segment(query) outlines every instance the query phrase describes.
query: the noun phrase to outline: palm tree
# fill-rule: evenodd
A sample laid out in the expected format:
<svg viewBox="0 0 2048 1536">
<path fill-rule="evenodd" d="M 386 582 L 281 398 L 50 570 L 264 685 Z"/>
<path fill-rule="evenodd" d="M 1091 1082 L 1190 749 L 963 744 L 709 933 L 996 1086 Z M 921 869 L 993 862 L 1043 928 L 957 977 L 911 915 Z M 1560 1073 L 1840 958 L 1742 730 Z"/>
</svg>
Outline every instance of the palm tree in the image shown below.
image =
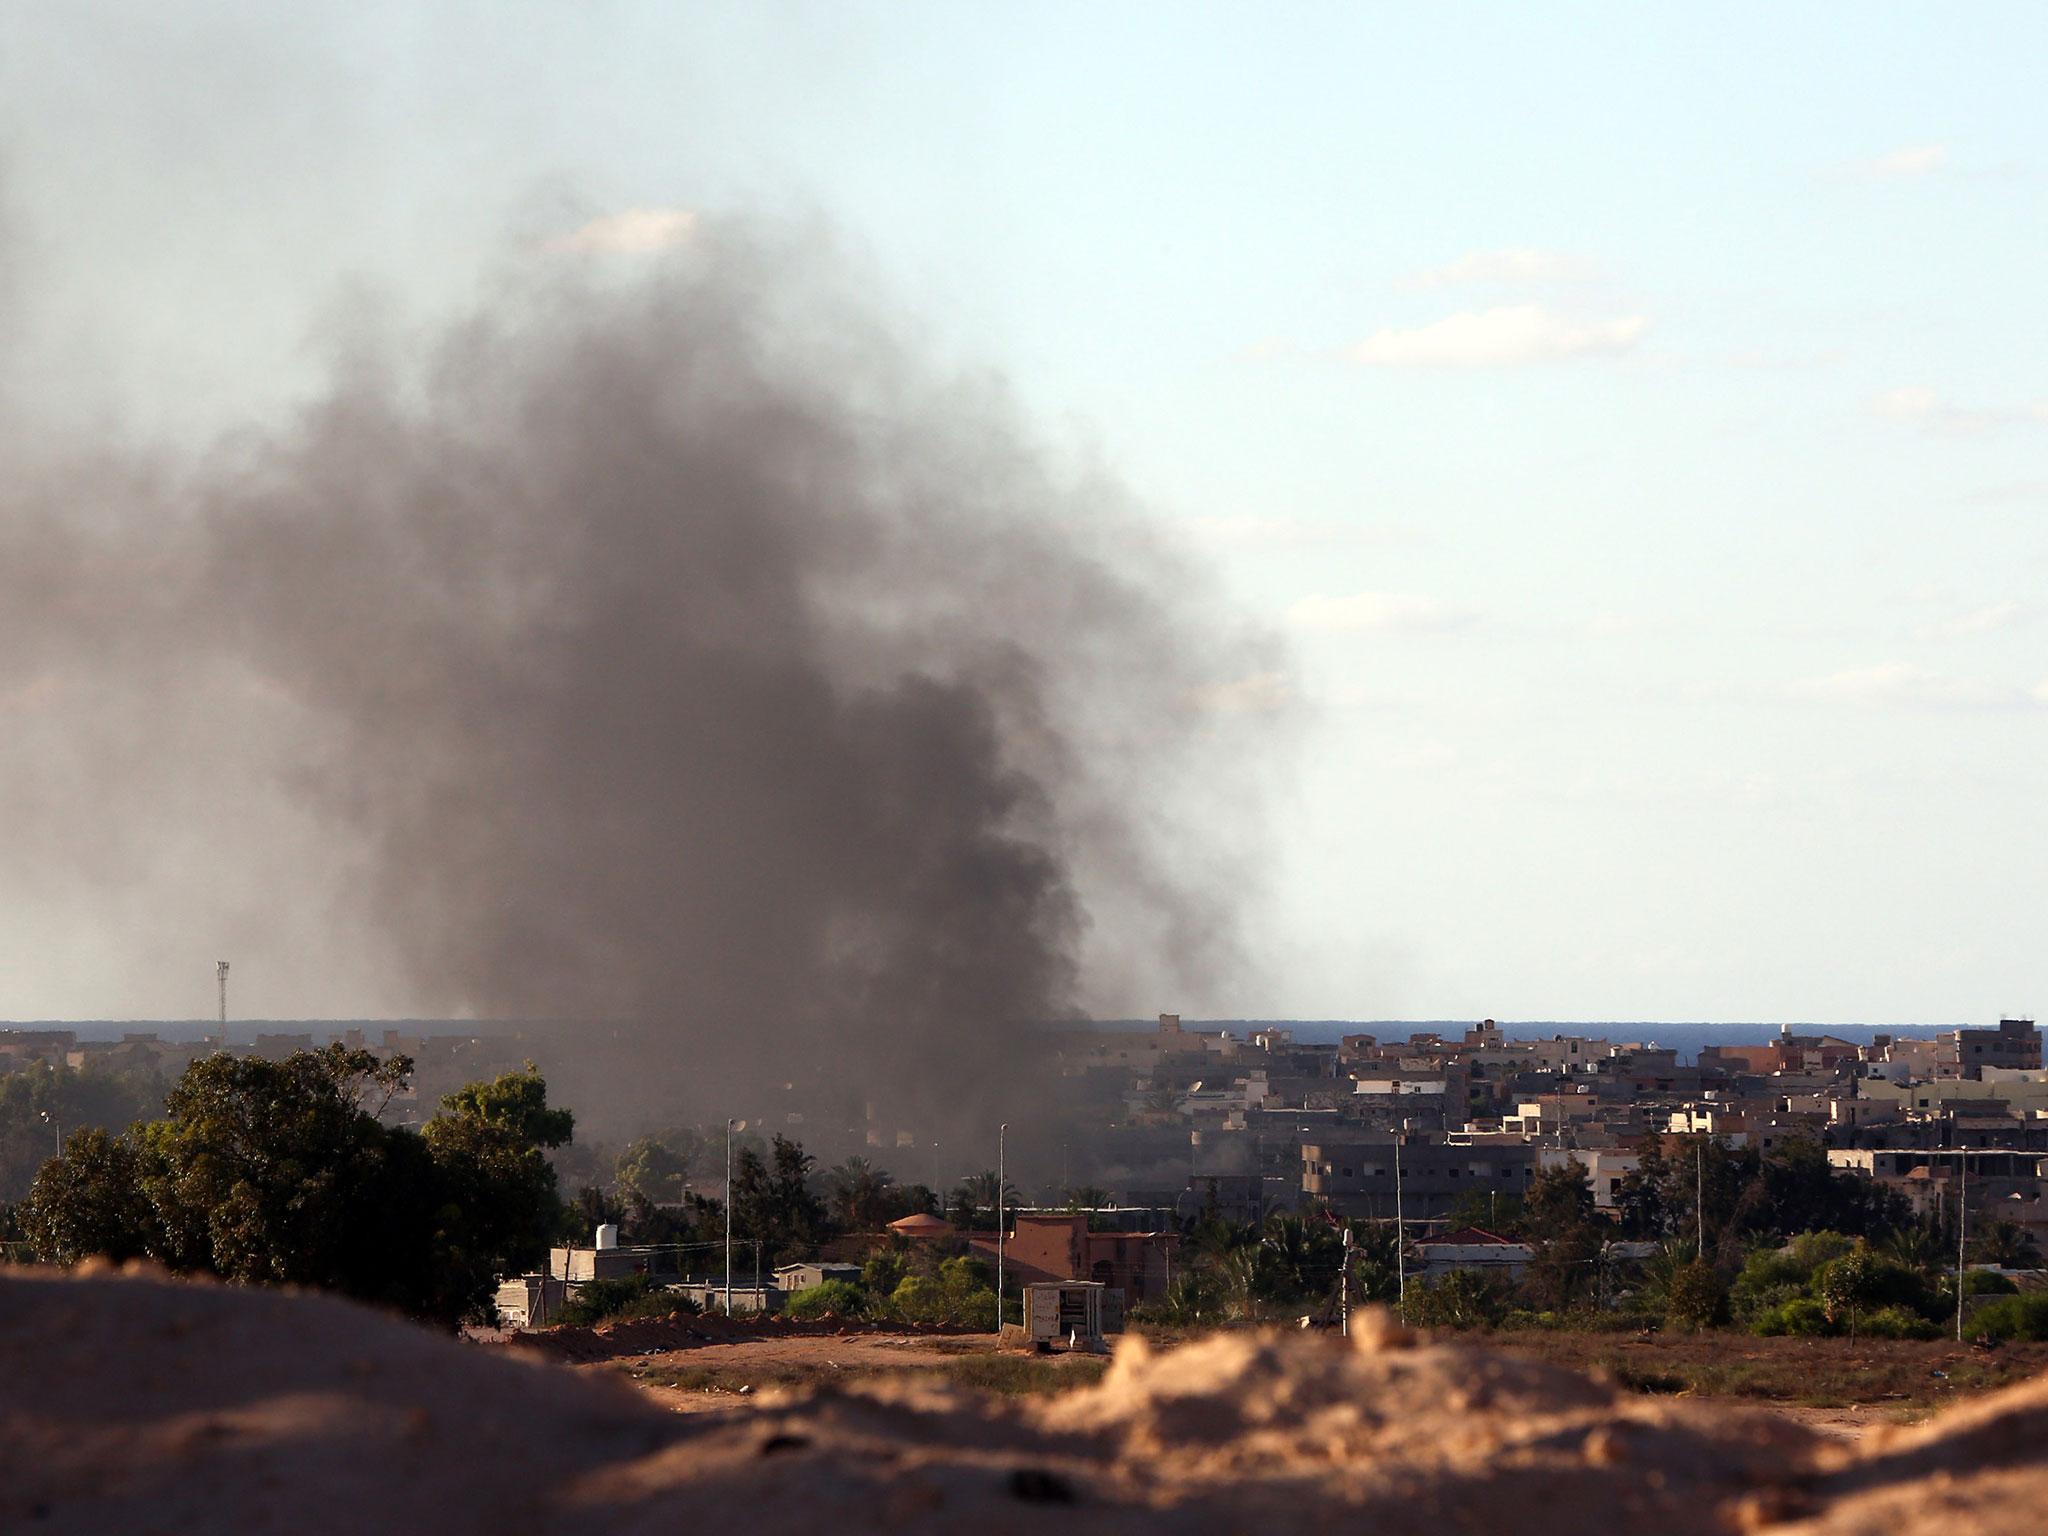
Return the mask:
<svg viewBox="0 0 2048 1536">
<path fill-rule="evenodd" d="M 1020 1202 L 1015 1186 L 1007 1181 L 1001 1181 L 994 1170 L 985 1170 L 962 1180 L 956 1191 L 956 1199 L 962 1197 L 976 1208 L 993 1210 L 996 1206 L 999 1186 L 1005 1210 L 1013 1208 Z"/>
<path fill-rule="evenodd" d="M 1971 1247 L 1975 1262 L 2007 1269 L 2032 1269 L 2040 1266 L 2041 1256 L 2037 1242 L 2026 1229 L 2009 1220 L 1994 1219 L 1980 1229 Z"/>
<path fill-rule="evenodd" d="M 1260 1242 L 1260 1265 L 1269 1294 L 1291 1300 L 1323 1294 L 1336 1280 L 1342 1263 L 1337 1229 L 1321 1222 L 1309 1222 L 1294 1215 L 1276 1215 L 1266 1222 Z"/>
<path fill-rule="evenodd" d="M 887 1218 L 891 1197 L 892 1176 L 876 1168 L 866 1158 L 856 1156 L 848 1158 L 826 1175 L 832 1219 L 843 1229 L 850 1231 L 870 1231 L 879 1228 Z"/>
<path fill-rule="evenodd" d="M 1071 1210 L 1092 1209 L 1114 1205 L 1114 1198 L 1110 1192 L 1095 1186 L 1077 1186 L 1066 1190 L 1067 1207 Z"/>
<path fill-rule="evenodd" d="M 1888 1258 L 1922 1275 L 1940 1274 L 1952 1260 L 1954 1244 L 1933 1223 L 1922 1221 L 1897 1228 L 1883 1239 L 1879 1249 Z"/>
</svg>

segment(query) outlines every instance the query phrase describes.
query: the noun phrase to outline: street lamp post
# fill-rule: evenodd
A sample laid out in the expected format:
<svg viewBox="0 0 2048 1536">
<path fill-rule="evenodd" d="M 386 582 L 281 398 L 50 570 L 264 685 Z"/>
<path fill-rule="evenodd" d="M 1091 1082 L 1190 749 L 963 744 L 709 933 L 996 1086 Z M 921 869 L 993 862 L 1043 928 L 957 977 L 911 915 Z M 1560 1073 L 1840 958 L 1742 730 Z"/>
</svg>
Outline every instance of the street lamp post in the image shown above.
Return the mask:
<svg viewBox="0 0 2048 1536">
<path fill-rule="evenodd" d="M 1406 1319 L 1405 1308 L 1406 1275 L 1405 1268 L 1405 1241 L 1401 1159 L 1402 1131 L 1398 1128 L 1395 1133 L 1394 1152 L 1397 1265 L 1397 1309 L 1404 1324 Z"/>
<path fill-rule="evenodd" d="M 1963 1341 L 1967 1218 L 1965 1199 L 1967 1184 L 1967 1149 L 1958 1147 L 1958 1196 L 1957 1200 L 1958 1236 L 1956 1279 L 1957 1302 L 1956 1323 L 1956 1337 L 1959 1344 Z"/>
<path fill-rule="evenodd" d="M 725 1215 L 724 1251 L 725 1249 L 724 1312 L 729 1319 L 732 1314 L 732 1268 L 733 1246 L 732 1211 L 732 1140 L 736 1121 L 729 1117 L 726 1122 Z"/>
<path fill-rule="evenodd" d="M 1003 1307 L 1005 1283 L 1005 1212 L 1004 1190 L 1006 1167 L 1006 1144 L 1007 1122 L 999 1125 L 998 1178 L 996 1197 L 998 1268 L 996 1295 L 996 1331 L 1000 1337 L 1003 1321 Z"/>
</svg>

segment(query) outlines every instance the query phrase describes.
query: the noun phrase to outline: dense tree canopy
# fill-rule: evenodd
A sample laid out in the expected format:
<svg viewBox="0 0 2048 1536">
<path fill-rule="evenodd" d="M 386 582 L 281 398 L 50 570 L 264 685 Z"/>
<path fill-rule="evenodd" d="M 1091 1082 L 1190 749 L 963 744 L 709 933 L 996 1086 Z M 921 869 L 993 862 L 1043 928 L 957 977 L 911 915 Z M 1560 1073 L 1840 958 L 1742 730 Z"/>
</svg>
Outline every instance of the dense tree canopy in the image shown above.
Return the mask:
<svg viewBox="0 0 2048 1536">
<path fill-rule="evenodd" d="M 332 1045 L 274 1061 L 221 1054 L 193 1062 L 167 1096 L 164 1116 L 117 1137 L 98 1130 L 75 1131 L 37 1176 L 19 1215 L 23 1233 L 43 1260 L 68 1263 L 89 1255 L 148 1256 L 175 1270 L 211 1273 L 236 1282 L 304 1285 L 337 1291 L 449 1325 L 487 1313 L 493 1276 L 530 1266 L 541 1257 L 559 1203 L 545 1151 L 568 1140 L 574 1125 L 568 1112 L 547 1107 L 545 1083 L 531 1068 L 451 1093 L 421 1132 L 386 1125 L 378 1116 L 410 1076 L 410 1061 Z"/>
<path fill-rule="evenodd" d="M 73 1071 L 41 1061 L 0 1075 L 0 1202 L 22 1199 L 40 1167 L 57 1149 L 60 1137 L 85 1127 L 118 1130 L 162 1111 L 166 1084 L 154 1067 L 111 1067 L 93 1063 Z"/>
</svg>

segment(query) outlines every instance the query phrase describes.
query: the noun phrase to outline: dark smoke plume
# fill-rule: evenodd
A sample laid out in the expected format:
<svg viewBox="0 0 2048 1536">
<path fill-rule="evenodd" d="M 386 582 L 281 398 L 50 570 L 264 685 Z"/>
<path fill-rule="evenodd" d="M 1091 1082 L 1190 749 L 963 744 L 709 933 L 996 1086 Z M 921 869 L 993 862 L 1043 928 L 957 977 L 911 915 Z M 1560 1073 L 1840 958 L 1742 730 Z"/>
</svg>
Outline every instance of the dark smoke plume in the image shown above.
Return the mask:
<svg viewBox="0 0 2048 1536">
<path fill-rule="evenodd" d="M 1200 587 L 1099 477 L 1060 471 L 1026 440 L 994 386 L 928 376 L 831 276 L 778 240 L 715 223 L 651 278 L 528 272 L 406 368 L 369 348 L 341 363 L 326 395 L 287 426 L 251 430 L 189 465 L 107 452 L 15 487 L 0 555 L 0 688 L 96 698 L 83 738 L 41 721 L 4 791 L 37 823 L 40 858 L 83 861 L 116 882 L 151 860 L 166 782 L 180 801 L 283 790 L 323 835 L 331 931 L 342 950 L 390 955 L 423 1005 L 482 1016 L 603 1020 L 629 1028 L 635 1064 L 619 1091 L 637 1109 L 713 1114 L 794 1079 L 881 1101 L 898 1124 L 1003 1112 L 1041 1064 L 1024 1030 L 1100 1005 L 1144 1008 L 1149 990 L 1211 982 L 1235 965 L 1233 837 L 1183 819 L 1222 798 L 1232 683 L 1273 663 L 1214 616 Z M 314 899 L 266 885 L 250 903 Z"/>
</svg>

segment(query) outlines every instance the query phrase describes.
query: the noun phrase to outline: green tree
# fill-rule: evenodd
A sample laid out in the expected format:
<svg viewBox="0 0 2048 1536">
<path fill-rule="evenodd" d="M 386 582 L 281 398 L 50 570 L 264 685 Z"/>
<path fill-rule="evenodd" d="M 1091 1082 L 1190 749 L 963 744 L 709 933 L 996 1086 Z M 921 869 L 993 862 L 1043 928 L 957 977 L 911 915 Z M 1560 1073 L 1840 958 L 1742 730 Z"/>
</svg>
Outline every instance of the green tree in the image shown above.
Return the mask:
<svg viewBox="0 0 2048 1536">
<path fill-rule="evenodd" d="M 17 1070 L 0 1073 L 0 1202 L 23 1199 L 40 1167 L 59 1150 L 59 1141 L 75 1130 L 91 1128 L 120 1131 L 137 1121 L 162 1112 L 166 1084 L 156 1067 L 106 1066 L 91 1060 L 77 1071 L 39 1061 Z"/>
<path fill-rule="evenodd" d="M 862 1285 L 871 1295 L 888 1297 L 909 1274 L 909 1266 L 905 1254 L 899 1249 L 892 1248 L 876 1251 L 868 1256 L 862 1266 Z"/>
<path fill-rule="evenodd" d="M 2040 1250 L 2033 1236 L 2024 1228 L 2009 1220 L 1998 1219 L 1984 1224 L 1970 1243 L 1970 1254 L 1974 1262 L 2006 1269 L 2034 1269 L 2041 1265 Z"/>
<path fill-rule="evenodd" d="M 1321 1297 L 1337 1282 L 1342 1264 L 1341 1230 L 1324 1222 L 1283 1214 L 1266 1219 L 1258 1248 L 1258 1291 L 1263 1299 L 1286 1303 Z"/>
<path fill-rule="evenodd" d="M 826 1223 L 825 1205 L 808 1187 L 815 1161 L 798 1142 L 778 1135 L 773 1136 L 768 1160 L 744 1147 L 736 1153 L 733 1187 L 733 1215 L 736 1235 L 760 1242 L 765 1263 L 781 1262 L 809 1251 L 821 1239 Z"/>
<path fill-rule="evenodd" d="M 141 1163 L 134 1143 L 95 1127 L 72 1132 L 66 1139 L 63 1155 L 49 1160 L 40 1171 L 17 1215 L 24 1237 L 46 1261 L 70 1265 L 91 1255 L 121 1261 L 150 1254 L 156 1232 L 155 1212 L 143 1190 Z"/>
<path fill-rule="evenodd" d="M 568 1138 L 572 1123 L 566 1112 L 548 1109 L 539 1075 L 519 1072 L 451 1094 L 423 1134 L 385 1126 L 377 1116 L 406 1080 L 411 1063 L 337 1045 L 272 1061 L 217 1055 L 193 1062 L 167 1097 L 165 1116 L 119 1137 L 81 1133 L 39 1174 L 24 1219 L 39 1258 L 68 1263 L 88 1253 L 144 1254 L 176 1269 L 200 1270 L 243 1282 L 297 1284 L 333 1290 L 448 1324 L 485 1313 L 496 1270 L 521 1267 L 537 1258 L 558 1202 L 543 1149 Z"/>
<path fill-rule="evenodd" d="M 1574 1159 L 1552 1168 L 1542 1169 L 1531 1181 L 1522 1204 L 1521 1229 L 1535 1251 L 1522 1281 L 1537 1306 L 1557 1310 L 1588 1301 L 1598 1294 L 1600 1266 L 1611 1227 L 1597 1216 L 1586 1166 Z"/>
<path fill-rule="evenodd" d="M 963 1229 L 977 1229 L 984 1224 L 993 1225 L 996 1216 L 999 1187 L 1001 1192 L 1003 1212 L 1007 1213 L 1014 1210 L 1020 1202 L 1015 1185 L 1000 1180 L 994 1170 L 986 1170 L 961 1180 L 949 1202 L 948 1213 L 951 1220 Z"/>
<path fill-rule="evenodd" d="M 443 1098 L 440 1111 L 425 1127 L 421 1136 L 437 1177 L 433 1219 L 435 1314 L 458 1317 L 473 1315 L 484 1307 L 495 1275 L 529 1270 L 545 1257 L 558 1204 L 555 1175 L 546 1153 L 570 1140 L 575 1126 L 571 1112 L 547 1105 L 545 1081 L 529 1062 L 526 1069 L 467 1086 Z"/>
<path fill-rule="evenodd" d="M 1696 1259 L 1671 1276 L 1664 1298 L 1664 1319 L 1667 1325 L 1689 1331 L 1700 1331 L 1717 1326 L 1728 1319 L 1728 1286 L 1712 1264 Z"/>
<path fill-rule="evenodd" d="M 674 1149 L 665 1141 L 650 1137 L 642 1137 L 630 1142 L 620 1154 L 615 1167 L 615 1182 L 623 1192 L 638 1195 L 648 1203 L 676 1203 L 682 1200 L 691 1165 L 689 1154 Z"/>
<path fill-rule="evenodd" d="M 866 1158 L 856 1156 L 848 1158 L 827 1174 L 828 1210 L 832 1223 L 844 1231 L 869 1232 L 878 1230 L 894 1216 L 896 1206 L 891 1175 L 875 1166 Z"/>
</svg>

